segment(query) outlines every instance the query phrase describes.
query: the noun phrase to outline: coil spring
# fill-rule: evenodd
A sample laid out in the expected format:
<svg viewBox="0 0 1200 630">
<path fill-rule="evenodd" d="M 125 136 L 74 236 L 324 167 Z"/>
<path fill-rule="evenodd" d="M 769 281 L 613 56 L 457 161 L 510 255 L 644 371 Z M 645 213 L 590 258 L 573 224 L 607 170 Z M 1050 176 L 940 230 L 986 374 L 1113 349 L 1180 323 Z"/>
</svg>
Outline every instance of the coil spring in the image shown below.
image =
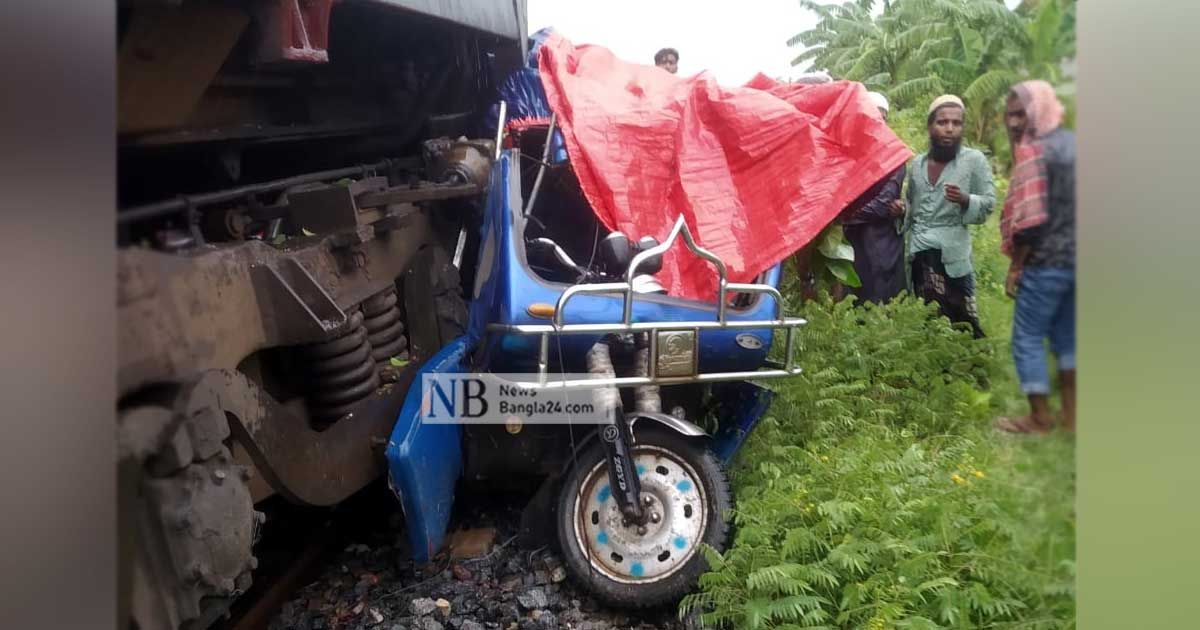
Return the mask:
<svg viewBox="0 0 1200 630">
<path fill-rule="evenodd" d="M 309 371 L 311 392 L 309 396 L 309 409 L 314 419 L 323 422 L 333 422 L 350 412 L 355 404 L 373 393 L 381 384 L 371 356 L 372 351 L 362 312 L 355 311 L 350 318 L 350 325 L 347 333 L 333 340 L 304 347 L 303 352 Z"/>
<path fill-rule="evenodd" d="M 408 358 L 408 344 L 398 305 L 398 297 L 394 286 L 370 298 L 362 303 L 362 310 L 365 316 L 364 324 L 372 350 L 371 357 L 379 368 L 387 366 L 391 357 Z"/>
</svg>

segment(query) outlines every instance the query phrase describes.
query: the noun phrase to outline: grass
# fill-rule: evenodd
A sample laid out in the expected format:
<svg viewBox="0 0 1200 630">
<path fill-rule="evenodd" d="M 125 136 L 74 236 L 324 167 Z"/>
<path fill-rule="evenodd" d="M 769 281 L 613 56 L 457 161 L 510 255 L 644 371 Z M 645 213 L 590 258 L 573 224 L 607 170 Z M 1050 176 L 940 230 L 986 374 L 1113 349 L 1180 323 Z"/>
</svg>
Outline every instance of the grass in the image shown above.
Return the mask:
<svg viewBox="0 0 1200 630">
<path fill-rule="evenodd" d="M 1002 292 L 1007 260 L 1000 254 L 995 216 L 974 234 L 979 311 L 988 339 L 974 340 L 910 297 L 879 308 L 821 301 L 799 308 L 809 320 L 800 353 L 807 373 L 778 387 L 777 402 L 743 449 L 732 470 L 737 499 L 735 544 L 722 556 L 709 555 L 711 571 L 702 578 L 700 592 L 684 600 L 683 610 L 703 610 L 707 621 L 740 628 L 1070 628 L 1074 626 L 1074 442 L 1068 435 L 1010 436 L 990 428 L 995 415 L 1025 412 L 1008 350 L 1012 303 Z"/>
</svg>

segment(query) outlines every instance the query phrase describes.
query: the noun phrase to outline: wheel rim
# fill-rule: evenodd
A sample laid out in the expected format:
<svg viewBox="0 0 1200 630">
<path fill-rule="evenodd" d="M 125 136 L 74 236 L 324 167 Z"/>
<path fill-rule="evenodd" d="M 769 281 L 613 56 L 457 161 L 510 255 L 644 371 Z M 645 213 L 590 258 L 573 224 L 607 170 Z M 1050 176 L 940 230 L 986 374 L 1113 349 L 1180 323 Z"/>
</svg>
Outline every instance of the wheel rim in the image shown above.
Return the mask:
<svg viewBox="0 0 1200 630">
<path fill-rule="evenodd" d="M 601 460 L 584 477 L 581 497 L 576 497 L 573 519 L 576 541 L 592 568 L 616 582 L 642 584 L 667 578 L 681 568 L 695 555 L 707 525 L 708 514 L 705 489 L 694 469 L 680 457 L 668 450 L 652 446 L 635 447 L 632 457 L 640 481 L 643 501 L 649 496 L 650 503 L 642 506 L 659 517 L 659 522 L 647 521 L 645 534 L 640 534 L 637 525 L 624 526 L 622 516 L 609 486 L 606 461 Z"/>
</svg>

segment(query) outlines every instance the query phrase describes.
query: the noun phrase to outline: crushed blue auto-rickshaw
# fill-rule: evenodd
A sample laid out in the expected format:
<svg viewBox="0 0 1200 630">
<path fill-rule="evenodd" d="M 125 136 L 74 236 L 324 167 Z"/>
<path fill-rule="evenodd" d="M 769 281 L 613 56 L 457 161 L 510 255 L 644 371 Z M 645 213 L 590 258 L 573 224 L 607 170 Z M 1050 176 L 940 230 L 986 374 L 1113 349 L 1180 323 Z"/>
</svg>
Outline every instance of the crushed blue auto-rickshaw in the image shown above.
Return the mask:
<svg viewBox="0 0 1200 630">
<path fill-rule="evenodd" d="M 777 262 L 748 282 L 730 282 L 727 263 L 702 245 L 682 213 L 672 218 L 664 239 L 608 228 L 589 202 L 550 107 L 535 67 L 540 33 L 526 68 L 509 78 L 489 122 L 496 131 L 496 152 L 474 245 L 474 280 L 465 284 L 469 301 L 468 331 L 422 364 L 413 383 L 446 374 L 526 374 L 518 386 L 542 392 L 591 391 L 607 422 L 577 424 L 568 414 L 553 423 L 427 423 L 431 392 L 420 386 L 410 388 L 387 448 L 389 480 L 403 507 L 416 560 L 429 560 L 443 547 L 457 484 L 464 482 L 513 483 L 534 491 L 524 523 L 554 539 L 572 576 L 606 603 L 641 608 L 679 600 L 706 569 L 702 546 L 724 550 L 730 540 L 733 499 L 725 469 L 769 406 L 774 394 L 756 381 L 798 375 L 794 351 L 804 319 L 785 316 L 779 288 L 783 265 Z M 859 180 L 823 200 L 819 210 L 831 220 L 843 200 L 853 199 L 876 173 L 905 157 L 903 144 L 873 133 L 890 147 L 888 157 L 855 170 L 871 147 L 851 147 L 832 159 Z M 699 300 L 670 294 L 655 276 L 682 253 L 704 260 L 715 279 L 713 296 Z M 834 88 L 848 97 L 827 97 L 868 126 L 879 125 L 860 85 Z M 777 91 L 791 99 L 797 92 Z"/>
</svg>

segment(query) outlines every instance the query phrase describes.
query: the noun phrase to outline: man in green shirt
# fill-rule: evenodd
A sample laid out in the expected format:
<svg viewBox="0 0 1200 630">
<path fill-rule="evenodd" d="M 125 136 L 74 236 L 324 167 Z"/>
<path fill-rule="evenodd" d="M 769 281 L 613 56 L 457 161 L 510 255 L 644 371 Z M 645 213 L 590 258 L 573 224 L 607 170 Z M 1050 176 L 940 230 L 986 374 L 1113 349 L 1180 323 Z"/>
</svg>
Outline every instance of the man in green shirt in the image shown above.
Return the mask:
<svg viewBox="0 0 1200 630">
<path fill-rule="evenodd" d="M 975 290 L 971 257 L 971 236 L 967 226 L 984 223 L 995 201 L 991 167 L 987 159 L 980 151 L 961 146 L 964 115 L 964 105 L 957 96 L 945 95 L 934 100 L 928 110 L 927 124 L 930 140 L 930 151 L 915 158 L 908 172 L 908 189 L 905 199 L 894 202 L 898 211 L 905 213 L 902 231 L 908 234 L 908 254 L 913 290 L 916 295 L 938 304 L 941 313 L 952 321 L 970 324 L 976 339 L 984 336 L 978 317 L 974 297 Z"/>
</svg>

